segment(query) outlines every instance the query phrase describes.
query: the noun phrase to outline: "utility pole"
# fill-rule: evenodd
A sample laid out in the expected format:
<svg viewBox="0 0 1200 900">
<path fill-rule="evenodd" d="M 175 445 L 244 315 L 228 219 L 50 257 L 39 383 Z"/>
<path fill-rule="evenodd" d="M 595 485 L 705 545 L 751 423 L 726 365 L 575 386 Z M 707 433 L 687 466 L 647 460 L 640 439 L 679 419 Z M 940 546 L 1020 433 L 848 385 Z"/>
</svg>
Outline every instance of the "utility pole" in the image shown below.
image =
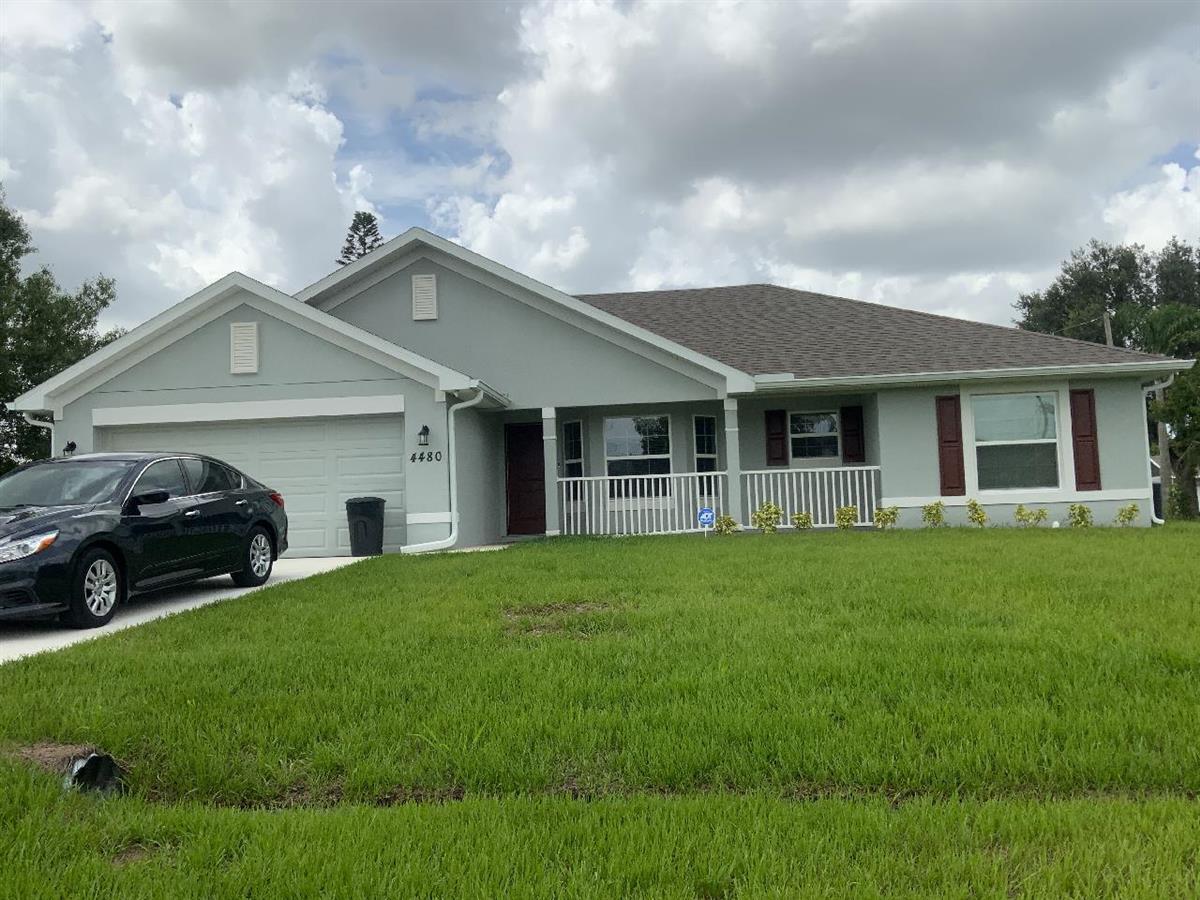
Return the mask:
<svg viewBox="0 0 1200 900">
<path fill-rule="evenodd" d="M 1165 520 L 1169 518 L 1169 501 L 1173 480 L 1173 471 L 1171 465 L 1169 436 L 1166 423 L 1160 419 L 1157 422 L 1157 435 L 1159 451 L 1160 489 L 1162 508 L 1162 518 Z M 1155 392 L 1156 400 L 1161 404 L 1166 396 L 1164 388 L 1158 388 Z"/>
<path fill-rule="evenodd" d="M 1109 313 L 1106 310 L 1103 315 L 1103 323 L 1106 342 L 1107 346 L 1113 347 L 1114 345 L 1112 330 L 1111 318 Z"/>
</svg>

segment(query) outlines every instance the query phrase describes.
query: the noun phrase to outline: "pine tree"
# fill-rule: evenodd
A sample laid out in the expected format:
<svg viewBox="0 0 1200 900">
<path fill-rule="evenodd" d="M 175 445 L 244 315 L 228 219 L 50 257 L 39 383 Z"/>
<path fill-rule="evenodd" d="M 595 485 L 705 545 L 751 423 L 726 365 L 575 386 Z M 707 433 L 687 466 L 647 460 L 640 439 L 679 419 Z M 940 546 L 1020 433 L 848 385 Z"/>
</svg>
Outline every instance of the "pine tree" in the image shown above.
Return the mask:
<svg viewBox="0 0 1200 900">
<path fill-rule="evenodd" d="M 380 234 L 376 217 L 370 212 L 359 211 L 355 213 L 337 262 L 338 265 L 346 265 L 365 255 L 383 244 L 383 240 Z"/>
</svg>

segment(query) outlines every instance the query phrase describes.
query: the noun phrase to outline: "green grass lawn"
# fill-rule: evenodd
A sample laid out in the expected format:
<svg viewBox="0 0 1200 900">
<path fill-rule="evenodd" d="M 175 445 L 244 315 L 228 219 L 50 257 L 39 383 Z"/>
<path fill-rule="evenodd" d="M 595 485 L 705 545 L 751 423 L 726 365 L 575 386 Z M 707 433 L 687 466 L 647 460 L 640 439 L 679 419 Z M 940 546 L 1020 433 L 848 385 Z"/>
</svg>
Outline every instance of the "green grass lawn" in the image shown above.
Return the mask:
<svg viewBox="0 0 1200 900">
<path fill-rule="evenodd" d="M 61 793 L 56 779 L 9 758 L 0 760 L 0 890 L 24 896 L 78 891 L 136 896 L 334 893 L 351 894 L 656 896 L 950 894 L 1194 895 L 1200 888 L 1200 528 L 1175 526 L 1156 530 L 1004 530 L 548 541 L 487 554 L 381 558 L 0 668 L 0 749 L 49 741 L 100 745 L 130 766 L 132 796 L 107 800 Z"/>
</svg>

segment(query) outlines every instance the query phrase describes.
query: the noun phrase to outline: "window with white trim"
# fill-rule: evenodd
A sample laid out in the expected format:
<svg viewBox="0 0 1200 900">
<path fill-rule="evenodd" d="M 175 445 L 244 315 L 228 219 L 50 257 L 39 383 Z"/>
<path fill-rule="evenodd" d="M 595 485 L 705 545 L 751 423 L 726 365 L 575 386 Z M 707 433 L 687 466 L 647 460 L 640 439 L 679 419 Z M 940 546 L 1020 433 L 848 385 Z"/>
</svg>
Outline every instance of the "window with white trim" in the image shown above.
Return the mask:
<svg viewBox="0 0 1200 900">
<path fill-rule="evenodd" d="M 583 434 L 582 421 L 566 421 L 562 427 L 562 435 L 563 473 L 564 477 L 575 478 L 584 476 L 584 467 Z"/>
<path fill-rule="evenodd" d="M 704 416 L 698 415 L 693 417 L 695 472 L 712 472 L 718 470 L 717 420 L 715 416 Z"/>
<path fill-rule="evenodd" d="M 974 429 L 974 438 L 979 491 L 1040 488 L 1057 488 L 1059 484 L 1058 462 L 1057 395 L 1053 392 L 974 395 L 971 400 Z"/>
<path fill-rule="evenodd" d="M 613 478 L 653 475 L 667 475 L 671 473 L 670 438 L 670 418 L 666 415 L 604 418 L 604 433 L 606 474 Z M 610 482 L 610 495 L 615 497 L 632 496 L 657 496 L 667 491 L 661 480 L 643 478 L 628 482 L 616 481 Z"/>
<path fill-rule="evenodd" d="M 791 413 L 789 417 L 790 450 L 792 459 L 820 459 L 840 457 L 840 431 L 839 418 L 837 412 L 821 411 Z"/>
</svg>

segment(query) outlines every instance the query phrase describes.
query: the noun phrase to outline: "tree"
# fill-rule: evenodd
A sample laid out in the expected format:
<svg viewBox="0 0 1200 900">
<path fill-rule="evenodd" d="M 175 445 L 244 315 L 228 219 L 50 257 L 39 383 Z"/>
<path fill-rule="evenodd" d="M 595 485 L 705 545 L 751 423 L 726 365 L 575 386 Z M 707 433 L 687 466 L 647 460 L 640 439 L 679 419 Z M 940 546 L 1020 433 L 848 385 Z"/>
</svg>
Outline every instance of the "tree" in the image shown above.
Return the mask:
<svg viewBox="0 0 1200 900">
<path fill-rule="evenodd" d="M 1174 238 L 1157 253 L 1149 253 L 1139 245 L 1115 246 L 1096 241 L 1073 252 L 1049 289 L 1021 295 L 1014 306 L 1021 315 L 1018 327 L 1104 343 L 1104 314 L 1110 315 L 1115 345 L 1180 358 L 1200 358 L 1200 248 Z M 1173 479 L 1180 490 L 1183 514 L 1197 516 L 1196 472 L 1200 469 L 1200 361 L 1195 368 L 1179 374 L 1171 387 L 1148 406 L 1150 415 L 1159 425 L 1160 455 L 1165 507 L 1167 488 Z"/>
<path fill-rule="evenodd" d="M 383 245 L 383 240 L 380 234 L 376 217 L 370 212 L 359 211 L 355 213 L 340 254 L 336 262 L 343 267 Z"/>
<path fill-rule="evenodd" d="M 122 333 L 118 330 L 101 333 L 97 322 L 100 315 L 115 299 L 115 281 L 102 275 L 83 284 L 75 294 L 63 291 L 46 265 L 23 277 L 21 273 L 21 260 L 35 251 L 22 218 L 9 207 L 0 193 L 0 356 L 5 362 L 0 368 L 0 401 L 11 400 L 98 349 Z M 48 431 L 26 423 L 22 414 L 0 405 L 0 474 L 30 459 L 48 456 L 51 452 Z"/>
</svg>

